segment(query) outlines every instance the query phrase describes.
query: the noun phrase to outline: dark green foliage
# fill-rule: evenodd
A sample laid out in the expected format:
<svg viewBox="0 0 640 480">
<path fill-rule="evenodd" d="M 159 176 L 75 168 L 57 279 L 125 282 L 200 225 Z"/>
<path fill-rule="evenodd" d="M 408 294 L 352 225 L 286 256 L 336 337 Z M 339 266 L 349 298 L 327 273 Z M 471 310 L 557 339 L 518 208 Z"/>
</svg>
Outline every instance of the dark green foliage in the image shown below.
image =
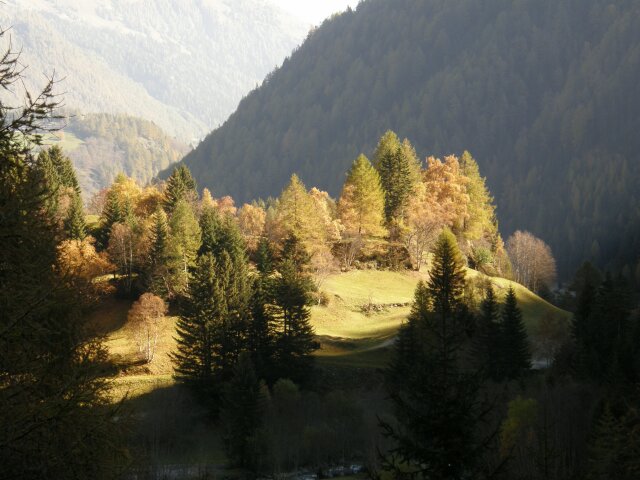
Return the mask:
<svg viewBox="0 0 640 480">
<path fill-rule="evenodd" d="M 110 189 L 106 198 L 106 202 L 100 217 L 100 226 L 97 235 L 98 244 L 103 248 L 107 247 L 112 226 L 116 223 L 121 223 L 125 221 L 127 213 L 126 206 L 121 203 L 118 193 L 115 189 Z"/>
<path fill-rule="evenodd" d="M 275 346 L 277 331 L 276 309 L 274 302 L 273 279 L 263 274 L 254 279 L 250 304 L 251 318 L 247 336 L 247 346 L 258 376 L 270 385 L 280 377 L 276 371 L 276 350 Z"/>
<path fill-rule="evenodd" d="M 233 378 L 225 385 L 220 416 L 223 428 L 223 437 L 227 454 L 232 464 L 236 466 L 251 467 L 256 455 L 256 448 L 257 442 L 256 433 L 261 423 L 266 401 L 263 395 L 263 387 L 256 376 L 250 357 L 246 352 L 239 356 L 238 361 L 233 370 Z"/>
<path fill-rule="evenodd" d="M 168 270 L 167 266 L 168 258 L 168 251 L 169 231 L 166 213 L 159 207 L 153 215 L 153 224 L 151 230 L 151 246 L 146 267 L 146 274 L 147 290 L 157 295 L 166 297 L 169 292 L 167 287 L 168 277 Z"/>
<path fill-rule="evenodd" d="M 500 347 L 499 351 L 500 363 L 500 372 L 502 377 L 509 380 L 520 378 L 530 370 L 531 366 L 531 355 L 526 330 L 523 322 L 521 309 L 518 306 L 515 291 L 511 286 L 508 291 L 502 311 L 502 315 L 500 327 Z"/>
<path fill-rule="evenodd" d="M 23 97 L 21 73 L 24 69 L 17 53 L 7 50 L 0 60 L 0 89 L 14 92 L 26 102 L 17 108 L 0 101 L 0 272 L 0 426 L 0 462 L 3 478 L 36 479 L 48 478 L 81 479 L 120 478 L 126 454 L 120 435 L 124 417 L 116 421 L 117 408 L 113 406 L 107 396 L 109 385 L 105 377 L 108 368 L 105 348 L 89 336 L 77 292 L 71 290 L 56 263 L 57 240 L 63 237 L 61 226 L 50 215 L 50 202 L 57 192 L 31 151 L 41 145 L 41 136 L 56 118 L 55 109 L 58 105 L 52 91 L 55 82 L 49 82 L 41 93 Z"/>
<path fill-rule="evenodd" d="M 165 188 L 165 195 L 164 206 L 167 212 L 172 212 L 175 207 L 180 200 L 184 200 L 188 202 L 197 199 L 197 194 L 196 183 L 189 169 L 185 165 L 180 165 L 175 167 L 172 173 L 167 180 Z"/>
<path fill-rule="evenodd" d="M 274 261 L 272 248 L 269 241 L 265 238 L 261 238 L 259 241 L 256 253 L 256 266 L 259 272 L 264 275 L 270 275 L 274 270 Z"/>
<path fill-rule="evenodd" d="M 189 283 L 188 294 L 182 303 L 182 309 L 177 326 L 178 338 L 178 350 L 174 355 L 176 378 L 194 386 L 209 397 L 215 410 L 222 382 L 229 380 L 236 361 L 241 352 L 247 349 L 247 333 L 249 326 L 249 303 L 251 294 L 247 268 L 246 254 L 237 227 L 230 218 L 221 219 L 213 210 L 204 212 L 201 220 L 203 244 Z"/>
<path fill-rule="evenodd" d="M 274 281 L 274 300 L 277 310 L 277 337 L 275 343 L 276 353 L 277 371 L 280 378 L 287 378 L 299 384 L 303 384 L 310 381 L 313 369 L 313 358 L 310 354 L 317 349 L 318 345 L 314 338 L 314 332 L 310 322 L 310 312 L 309 307 L 313 285 L 311 278 L 306 271 L 309 257 L 301 243 L 294 237 L 290 237 L 285 243 L 282 260 L 278 264 L 278 275 Z"/>
<path fill-rule="evenodd" d="M 482 300 L 480 312 L 477 317 L 476 328 L 474 335 L 474 343 L 473 354 L 475 360 L 487 377 L 498 381 L 501 377 L 501 365 L 499 359 L 499 355 L 501 343 L 501 326 L 499 322 L 500 313 L 493 288 L 490 285 L 486 290 L 485 298 Z"/>
<path fill-rule="evenodd" d="M 549 243 L 557 257 L 560 276 L 565 278 L 587 257 L 602 265 L 635 267 L 640 246 L 640 212 L 629 205 L 639 205 L 640 137 L 635 134 L 640 101 L 635 86 L 640 60 L 635 53 L 639 43 L 640 19 L 635 1 L 585 0 L 559 0 L 542 5 L 536 0 L 517 2 L 487 1 L 408 0 L 400 2 L 369 0 L 350 11 L 326 21 L 257 89 L 248 95 L 224 125 L 212 133 L 184 160 L 202 185 L 221 195 L 231 195 L 240 202 L 279 193 L 294 170 L 307 181 L 337 197 L 346 170 L 359 153 L 371 154 L 377 137 L 390 128 L 413 142 L 421 157 L 473 151 L 500 209 L 501 227 L 507 235 L 519 228 L 529 230 Z"/>
<path fill-rule="evenodd" d="M 624 480 L 636 479 L 640 474 L 640 420 L 637 399 L 629 404 L 622 404 L 622 413 L 617 413 L 610 402 L 606 402 L 602 413 L 595 426 L 591 443 L 587 478 L 591 480 L 617 479 Z"/>
<path fill-rule="evenodd" d="M 572 326 L 577 349 L 577 371 L 583 376 L 599 382 L 623 383 L 636 381 L 640 372 L 638 361 L 639 348 L 636 342 L 640 333 L 637 318 L 631 314 L 631 297 L 626 283 L 622 278 L 614 279 L 609 274 L 596 290 L 589 281 L 585 283 L 578 299 L 578 304 Z"/>
<path fill-rule="evenodd" d="M 80 195 L 75 195 L 73 198 L 66 218 L 64 224 L 65 233 L 68 238 L 76 240 L 83 240 L 87 234 L 87 228 L 82 201 Z"/>
<path fill-rule="evenodd" d="M 386 376 L 387 390 L 393 403 L 397 424 L 382 422 L 385 435 L 394 441 L 394 446 L 384 460 L 384 466 L 400 478 L 445 478 L 449 479 L 480 478 L 486 469 L 480 460 L 490 438 L 481 438 L 478 429 L 487 412 L 479 401 L 480 375 L 464 366 L 463 357 L 469 327 L 468 314 L 462 300 L 464 285 L 464 265 L 454 238 L 450 232 L 445 232 L 439 238 L 434 250 L 434 265 L 427 285 L 420 282 L 416 290 L 414 303 L 408 323 L 403 328 L 397 340 L 394 360 Z"/>
</svg>

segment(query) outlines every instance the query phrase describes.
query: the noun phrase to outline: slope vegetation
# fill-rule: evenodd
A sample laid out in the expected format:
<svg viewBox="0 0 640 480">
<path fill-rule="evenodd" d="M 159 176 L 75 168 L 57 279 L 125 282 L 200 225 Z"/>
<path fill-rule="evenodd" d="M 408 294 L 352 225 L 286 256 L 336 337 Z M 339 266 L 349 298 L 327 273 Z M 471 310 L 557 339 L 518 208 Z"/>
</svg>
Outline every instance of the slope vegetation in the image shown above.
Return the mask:
<svg viewBox="0 0 640 480">
<path fill-rule="evenodd" d="M 424 274 L 369 270 L 363 270 L 332 275 L 326 279 L 321 288 L 330 298 L 327 306 L 313 306 L 311 322 L 321 343 L 321 349 L 316 352 L 322 364 L 382 368 L 388 359 L 397 330 L 407 318 L 417 282 L 426 278 Z M 128 392 L 132 395 L 138 395 L 154 389 L 172 384 L 172 365 L 168 355 L 175 347 L 175 317 L 167 317 L 161 322 L 156 355 L 150 365 L 129 368 L 126 374 L 116 379 L 118 394 Z M 131 302 L 114 300 L 106 303 L 94 314 L 93 321 L 108 333 L 108 347 L 115 360 L 124 365 L 137 363 L 140 357 L 134 329 L 127 322 L 127 312 Z M 490 278 L 472 270 L 468 270 L 468 279 L 480 278 L 492 282 L 500 301 L 510 285 L 515 288 L 529 334 L 534 335 L 541 320 L 550 315 L 562 323 L 568 325 L 569 313 L 555 307 L 520 285 L 501 278 Z"/>
<path fill-rule="evenodd" d="M 565 277 L 586 257 L 606 266 L 635 268 L 640 247 L 640 210 L 632 207 L 640 203 L 639 121 L 640 97 L 637 80 L 640 75 L 640 0 L 575 0 L 506 2 L 465 0 L 366 0 L 353 10 L 327 21 L 259 88 L 242 101 L 236 112 L 184 160 L 202 184 L 220 195 L 230 194 L 240 201 L 278 194 L 294 170 L 307 182 L 338 195 L 347 168 L 360 151 L 370 155 L 379 136 L 389 128 L 410 139 L 421 156 L 458 153 L 467 148 L 478 161 L 499 206 L 499 216 L 505 237 L 517 229 L 526 229 L 550 243 Z"/>
<path fill-rule="evenodd" d="M 259 82 L 304 38 L 308 27 L 268 3 L 258 0 L 28 0 L 6 0 L 0 10 L 0 25 L 11 28 L 13 45 L 23 51 L 22 62 L 31 69 L 33 78 L 42 78 L 41 74 L 52 74 L 54 68 L 59 77 L 64 79 L 60 87 L 68 107 L 83 112 L 123 113 L 154 121 L 170 134 L 187 141 L 199 138 L 208 130 L 224 121 L 244 95 Z"/>
</svg>

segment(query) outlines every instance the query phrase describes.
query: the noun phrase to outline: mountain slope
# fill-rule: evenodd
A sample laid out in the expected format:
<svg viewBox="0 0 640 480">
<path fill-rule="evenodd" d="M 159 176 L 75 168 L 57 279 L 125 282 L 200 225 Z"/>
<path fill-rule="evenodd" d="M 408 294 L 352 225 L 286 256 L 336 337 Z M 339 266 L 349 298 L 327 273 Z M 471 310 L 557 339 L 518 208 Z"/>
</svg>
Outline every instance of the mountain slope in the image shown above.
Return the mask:
<svg viewBox="0 0 640 480">
<path fill-rule="evenodd" d="M 89 199 L 94 193 L 112 183 L 118 173 L 123 173 L 133 178 L 143 185 L 154 179 L 160 171 L 182 158 L 189 150 L 188 146 L 169 136 L 154 123 L 150 121 L 120 114 L 102 114 L 71 115 L 67 120 L 64 130 L 50 136 L 46 143 L 50 145 L 56 144 L 60 146 L 73 162 L 78 174 L 78 179 L 85 199 Z"/>
<path fill-rule="evenodd" d="M 640 125 L 640 12 L 640 0 L 576 0 L 503 2 L 466 0 L 366 0 L 356 9 L 327 21 L 257 90 L 246 97 L 224 125 L 210 134 L 185 160 L 202 186 L 210 187 L 217 195 L 230 194 L 241 200 L 277 194 L 293 171 L 298 172 L 304 181 L 338 195 L 347 168 L 359 152 L 371 153 L 380 135 L 388 128 L 411 140 L 421 156 L 459 153 L 467 148 L 476 157 L 497 201 L 501 228 L 506 237 L 516 229 L 528 229 L 550 243 L 565 278 L 584 258 L 591 258 L 604 266 L 636 269 L 640 247 L 640 160 L 640 137 L 635 133 Z"/>
<path fill-rule="evenodd" d="M 72 0 L 7 0 L 0 8 L 0 26 L 10 27 L 14 45 L 23 50 L 22 62 L 29 67 L 29 76 L 38 85 L 42 73 L 51 74 L 54 70 L 64 80 L 60 85 L 68 108 L 90 113 L 123 113 L 152 120 L 169 133 L 189 141 L 200 136 L 226 119 L 243 96 L 260 81 L 299 43 L 306 33 L 307 26 L 262 0 Z"/>
</svg>

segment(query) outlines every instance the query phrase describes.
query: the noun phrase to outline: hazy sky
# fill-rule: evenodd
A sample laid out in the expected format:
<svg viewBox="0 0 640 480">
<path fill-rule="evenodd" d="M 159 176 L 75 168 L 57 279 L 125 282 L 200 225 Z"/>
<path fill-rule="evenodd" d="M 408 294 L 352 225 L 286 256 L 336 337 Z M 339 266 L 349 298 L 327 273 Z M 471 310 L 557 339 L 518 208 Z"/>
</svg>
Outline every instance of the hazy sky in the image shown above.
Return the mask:
<svg viewBox="0 0 640 480">
<path fill-rule="evenodd" d="M 309 23 L 316 25 L 321 23 L 322 21 L 333 13 L 345 10 L 349 6 L 355 8 L 360 0 L 268 0 L 294 15 Z"/>
</svg>

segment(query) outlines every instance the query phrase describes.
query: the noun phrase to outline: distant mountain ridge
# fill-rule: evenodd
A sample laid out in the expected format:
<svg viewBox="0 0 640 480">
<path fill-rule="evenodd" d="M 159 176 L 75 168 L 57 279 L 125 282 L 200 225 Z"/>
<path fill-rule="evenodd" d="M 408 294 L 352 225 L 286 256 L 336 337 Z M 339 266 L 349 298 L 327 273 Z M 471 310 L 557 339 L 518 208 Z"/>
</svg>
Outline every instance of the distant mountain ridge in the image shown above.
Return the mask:
<svg viewBox="0 0 640 480">
<path fill-rule="evenodd" d="M 526 229 L 550 242 L 564 279 L 585 259 L 640 277 L 640 136 L 636 134 L 640 125 L 640 0 L 574 0 L 505 2 L 501 0 L 365 0 L 354 10 L 332 18 L 310 34 L 305 43 L 255 91 L 245 98 L 223 126 L 213 131 L 183 162 L 190 167 L 201 186 L 210 188 L 216 195 L 233 195 L 238 201 L 278 194 L 294 171 L 306 182 L 338 195 L 347 169 L 359 152 L 371 154 L 380 135 L 389 128 L 412 141 L 421 156 L 458 153 L 468 148 L 478 161 L 497 202 L 501 230 L 506 237 L 516 229 Z"/>
<path fill-rule="evenodd" d="M 153 121 L 167 132 L 185 141 L 192 141 L 224 121 L 244 96 L 284 59 L 306 34 L 307 26 L 263 0 L 8 0 L 0 6 L 0 26 L 10 28 L 14 47 L 22 50 L 22 62 L 30 68 L 28 76 L 32 89 L 42 84 L 42 74 L 50 74 L 54 71 L 64 80 L 59 86 L 68 108 L 87 113 L 110 113 L 125 114 Z"/>
</svg>

